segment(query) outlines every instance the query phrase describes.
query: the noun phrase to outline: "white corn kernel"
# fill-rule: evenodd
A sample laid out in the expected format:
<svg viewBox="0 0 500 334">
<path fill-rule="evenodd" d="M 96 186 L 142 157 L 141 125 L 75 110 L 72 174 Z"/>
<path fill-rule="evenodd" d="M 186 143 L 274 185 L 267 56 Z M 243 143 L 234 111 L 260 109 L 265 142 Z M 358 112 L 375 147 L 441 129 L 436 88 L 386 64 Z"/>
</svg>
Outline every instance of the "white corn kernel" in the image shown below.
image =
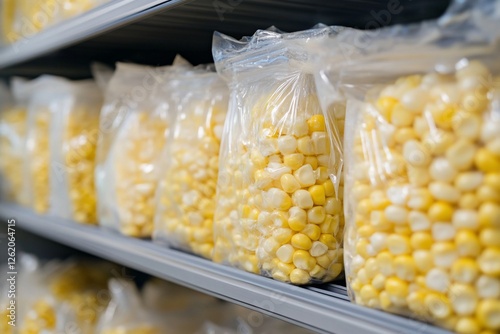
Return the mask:
<svg viewBox="0 0 500 334">
<path fill-rule="evenodd" d="M 280 136 L 278 139 L 278 148 L 280 152 L 284 155 L 291 154 L 295 153 L 295 152 L 297 148 L 297 141 L 294 136 L 290 135 L 286 135 L 284 136 Z"/>
<path fill-rule="evenodd" d="M 436 181 L 449 182 L 453 180 L 456 176 L 457 172 L 454 168 L 449 162 L 446 158 L 437 158 L 432 161 L 430 168 L 430 174 L 432 178 Z"/>
<path fill-rule="evenodd" d="M 316 183 L 316 179 L 314 173 L 314 171 L 311 165 L 307 164 L 308 165 L 304 165 L 295 171 L 294 171 L 293 175 L 294 175 L 301 186 L 302 187 L 308 187 L 313 185 Z"/>
</svg>

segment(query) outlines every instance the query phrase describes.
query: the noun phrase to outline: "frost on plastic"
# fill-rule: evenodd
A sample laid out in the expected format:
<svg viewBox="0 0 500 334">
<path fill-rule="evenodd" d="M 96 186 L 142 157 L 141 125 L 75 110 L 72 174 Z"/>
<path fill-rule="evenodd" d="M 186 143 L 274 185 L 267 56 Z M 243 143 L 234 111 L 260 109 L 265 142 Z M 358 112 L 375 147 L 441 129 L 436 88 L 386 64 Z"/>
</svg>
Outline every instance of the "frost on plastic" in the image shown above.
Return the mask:
<svg viewBox="0 0 500 334">
<path fill-rule="evenodd" d="M 101 133 L 98 146 L 96 177 L 99 199 L 99 219 L 101 224 L 135 237 L 150 237 L 153 231 L 155 207 L 155 193 L 160 174 L 158 169 L 159 157 L 167 138 L 167 131 L 172 119 L 170 95 L 167 86 L 171 75 L 186 68 L 184 60 L 178 66 L 157 68 L 120 63 L 107 88 L 105 99 L 101 114 L 100 127 Z"/>
<path fill-rule="evenodd" d="M 346 233 L 346 272 L 350 295 L 357 304 L 412 316 L 461 333 L 498 332 L 500 328 L 500 135 L 499 36 L 498 17 L 492 17 L 495 11 L 483 9 L 493 6 L 494 1 L 481 1 L 470 11 L 460 10 L 473 2 L 454 3 L 450 13 L 439 21 L 405 29 L 396 27 L 381 31 L 379 38 L 388 48 L 374 48 L 380 45 L 378 39 L 372 41 L 373 46 L 363 50 L 365 59 L 358 59 L 342 70 L 342 84 L 349 96 L 346 133 L 346 214 L 349 218 Z M 343 36 L 347 40 L 354 40 L 357 36 L 350 34 Z"/>
<path fill-rule="evenodd" d="M 1 103 L 0 108 L 0 155 L 3 159 L 0 159 L 0 185 L 2 196 L 7 200 L 22 204 L 27 205 L 27 200 L 25 192 L 25 185 L 23 172 L 23 167 L 25 156 L 25 148 L 27 128 L 27 105 L 30 92 L 30 83 L 25 80 L 16 77 L 12 81 L 12 98 L 6 86 L 0 87 L 2 91 L 0 98 Z"/>
<path fill-rule="evenodd" d="M 246 270 L 296 284 L 330 281 L 338 276 L 343 269 L 342 238 L 343 225 L 341 172 L 342 168 L 341 144 L 336 122 L 332 114 L 324 113 L 319 104 L 312 72 L 309 68 L 308 53 L 301 41 L 325 37 L 331 30 L 323 28 L 295 34 L 283 34 L 273 31 L 259 31 L 250 39 L 237 41 L 216 33 L 213 52 L 218 72 L 228 81 L 231 91 L 229 110 L 221 146 L 217 201 L 214 225 L 215 246 L 214 259 Z"/>
<path fill-rule="evenodd" d="M 51 184 L 51 211 L 56 215 L 82 223 L 97 224 L 97 203 L 94 179 L 95 160 L 99 133 L 99 115 L 102 103 L 102 95 L 94 81 L 89 80 L 83 81 L 66 81 L 64 89 L 56 98 L 54 102 L 55 113 L 51 120 L 51 174 L 50 178 Z"/>
<path fill-rule="evenodd" d="M 211 258 L 213 250 L 213 218 L 216 204 L 215 199 L 216 186 L 219 163 L 219 149 L 228 102 L 228 87 L 214 72 L 200 70 L 175 79 L 178 82 L 173 93 L 176 106 L 175 124 L 170 134 L 164 157 L 155 222 L 155 239 L 164 240 L 174 247 L 184 249 L 207 258 Z"/>
</svg>

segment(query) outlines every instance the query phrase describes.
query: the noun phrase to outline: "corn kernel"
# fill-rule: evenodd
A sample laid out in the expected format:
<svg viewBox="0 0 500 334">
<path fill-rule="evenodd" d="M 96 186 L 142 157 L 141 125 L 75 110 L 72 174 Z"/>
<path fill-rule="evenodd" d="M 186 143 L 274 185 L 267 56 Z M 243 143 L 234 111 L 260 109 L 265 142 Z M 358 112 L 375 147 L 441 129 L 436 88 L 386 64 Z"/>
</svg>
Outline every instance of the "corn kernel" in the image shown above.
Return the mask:
<svg viewBox="0 0 500 334">
<path fill-rule="evenodd" d="M 480 324 L 484 327 L 488 329 L 495 330 L 500 330 L 500 300 L 486 299 L 479 302 L 476 312 L 476 316 Z"/>
<path fill-rule="evenodd" d="M 500 158 L 496 156 L 485 148 L 480 148 L 475 155 L 474 160 L 476 167 L 480 170 L 487 173 L 492 173 L 500 171 Z"/>
<path fill-rule="evenodd" d="M 453 309 L 457 315 L 463 316 L 472 315 L 476 308 L 478 300 L 478 297 L 473 287 L 469 285 L 459 283 L 451 284 L 448 294 Z"/>
<path fill-rule="evenodd" d="M 390 234 L 387 240 L 387 246 L 389 250 L 392 254 L 397 255 L 407 254 L 411 251 L 411 247 L 409 238 L 407 237 L 395 234 Z"/>
<path fill-rule="evenodd" d="M 471 334 L 480 333 L 481 329 L 480 325 L 479 324 L 474 318 L 470 317 L 463 317 L 458 320 L 456 325 L 454 329 L 457 333 L 462 334 Z"/>
<path fill-rule="evenodd" d="M 293 174 L 301 186 L 302 187 L 307 187 L 311 186 L 315 184 L 316 180 L 313 169 L 310 165 L 303 165 L 303 166 L 296 170 Z"/>
<path fill-rule="evenodd" d="M 311 279 L 311 278 L 308 272 L 304 270 L 300 269 L 296 268 L 298 269 L 294 269 L 290 274 L 290 281 L 294 284 L 304 284 L 308 283 Z"/>
<path fill-rule="evenodd" d="M 286 192 L 290 194 L 291 194 L 300 189 L 301 187 L 299 183 L 295 177 L 291 174 L 283 174 L 280 179 L 282 189 Z"/>
<path fill-rule="evenodd" d="M 406 255 L 400 255 L 395 258 L 394 263 L 394 269 L 396 276 L 404 280 L 408 281 L 412 281 L 416 275 L 417 269 L 414 259 L 410 256 Z"/>
<path fill-rule="evenodd" d="M 422 249 L 426 250 L 430 249 L 434 241 L 433 241 L 432 237 L 429 233 L 423 232 L 416 232 L 411 235 L 410 240 L 410 244 L 413 249 Z"/>
<path fill-rule="evenodd" d="M 496 203 L 491 202 L 487 202 L 480 205 L 479 210 L 479 225 L 482 227 L 493 227 L 500 228 L 500 205 Z"/>
<path fill-rule="evenodd" d="M 284 135 L 286 136 L 280 136 L 278 139 L 278 148 L 282 155 L 292 154 L 296 152 L 297 147 L 297 141 L 294 136 L 288 135 Z"/>
<path fill-rule="evenodd" d="M 295 171 L 304 165 L 304 155 L 300 153 L 291 153 L 293 154 L 284 155 L 284 165 L 290 168 Z"/>
<path fill-rule="evenodd" d="M 434 262 L 438 267 L 449 268 L 458 257 L 458 252 L 455 244 L 448 242 L 438 242 L 434 244 L 431 249 L 431 252 L 434 258 Z"/>
<path fill-rule="evenodd" d="M 433 221 L 451 221 L 453 214 L 453 207 L 449 204 L 445 202 L 437 202 L 433 204 L 432 204 L 428 212 L 429 218 Z"/>
<path fill-rule="evenodd" d="M 425 304 L 431 315 L 438 319 L 444 319 L 451 315 L 452 311 L 450 303 L 447 297 L 439 294 L 433 293 L 429 293 L 425 298 Z"/>
<path fill-rule="evenodd" d="M 454 281 L 462 283 L 473 283 L 479 274 L 479 268 L 475 261 L 471 259 L 467 258 L 460 258 L 454 262 L 451 268 L 451 277 Z"/>
<path fill-rule="evenodd" d="M 309 237 L 312 241 L 318 240 L 321 234 L 321 230 L 319 226 L 314 224 L 307 224 L 305 228 L 303 230 L 299 231 Z"/>
<path fill-rule="evenodd" d="M 290 216 L 288 220 L 288 224 L 291 229 L 295 231 L 300 231 L 304 229 L 306 227 L 307 223 L 307 215 L 306 211 L 299 207 L 295 206 L 289 210 Z"/>
<path fill-rule="evenodd" d="M 316 265 L 316 260 L 307 251 L 298 249 L 294 252 L 293 257 L 293 263 L 297 268 L 302 269 L 307 271 L 311 271 Z"/>
<path fill-rule="evenodd" d="M 329 234 L 322 234 L 319 239 L 319 241 L 327 246 L 328 246 L 329 249 L 333 250 L 337 249 L 338 245 L 337 241 L 333 235 Z"/>
<path fill-rule="evenodd" d="M 322 115 L 315 115 L 310 118 L 309 118 L 307 122 L 308 126 L 308 130 L 311 135 L 313 132 L 322 131 L 324 132 L 326 129 L 324 116 Z"/>
<path fill-rule="evenodd" d="M 385 290 L 389 295 L 397 297 L 405 298 L 408 294 L 409 292 L 408 287 L 408 283 L 398 278 L 394 277 L 391 277 L 386 280 L 385 286 Z"/>
<path fill-rule="evenodd" d="M 484 274 L 496 276 L 500 275 L 500 248 L 494 247 L 488 247 L 483 250 L 478 259 L 478 263 L 479 267 Z"/>
<path fill-rule="evenodd" d="M 325 219 L 326 218 L 326 214 L 325 210 L 323 206 L 315 206 L 307 211 L 307 217 L 309 222 L 314 224 L 318 224 L 322 223 Z"/>
<path fill-rule="evenodd" d="M 459 230 L 455 237 L 455 244 L 457 247 L 458 252 L 460 256 L 468 256 L 475 257 L 479 255 L 481 248 L 480 242 L 478 236 L 474 232 L 467 230 Z"/>
<path fill-rule="evenodd" d="M 434 267 L 434 261 L 431 252 L 427 250 L 415 250 L 412 255 L 415 261 L 415 263 L 420 273 L 426 273 Z"/>
<path fill-rule="evenodd" d="M 310 209 L 313 207 L 314 203 L 310 193 L 306 190 L 302 189 L 300 189 L 293 193 L 292 197 L 292 201 L 294 205 L 300 208 L 305 209 Z"/>
<path fill-rule="evenodd" d="M 320 185 L 315 185 L 308 188 L 309 193 L 310 193 L 312 198 L 315 205 L 324 205 L 326 200 L 324 187 Z"/>
<path fill-rule="evenodd" d="M 302 233 L 296 233 L 291 239 L 291 243 L 295 248 L 303 250 L 307 250 L 311 249 L 312 245 L 312 243 L 311 239 L 304 234 Z"/>
<path fill-rule="evenodd" d="M 306 156 L 305 159 L 304 164 L 309 164 L 313 169 L 317 169 L 318 167 L 318 158 L 314 156 Z"/>
</svg>

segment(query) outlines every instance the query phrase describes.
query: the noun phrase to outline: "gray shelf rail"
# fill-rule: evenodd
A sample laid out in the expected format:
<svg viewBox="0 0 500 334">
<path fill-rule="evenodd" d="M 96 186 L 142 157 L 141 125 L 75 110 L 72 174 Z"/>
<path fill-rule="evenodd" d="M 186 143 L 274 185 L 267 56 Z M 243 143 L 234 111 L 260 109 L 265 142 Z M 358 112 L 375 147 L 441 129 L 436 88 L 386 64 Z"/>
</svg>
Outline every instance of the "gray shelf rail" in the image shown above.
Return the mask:
<svg viewBox="0 0 500 334">
<path fill-rule="evenodd" d="M 381 333 L 444 334 L 448 332 L 427 324 L 355 305 L 348 301 L 344 287 L 333 284 L 305 288 L 286 284 L 215 263 L 180 251 L 165 248 L 150 241 L 130 238 L 99 227 L 81 225 L 71 221 L 50 216 L 37 215 L 24 208 L 6 203 L 0 203 L 0 215 L 6 223 L 8 218 L 14 218 L 18 227 L 40 236 L 152 275 L 252 309 L 321 333 L 352 334 Z"/>
</svg>

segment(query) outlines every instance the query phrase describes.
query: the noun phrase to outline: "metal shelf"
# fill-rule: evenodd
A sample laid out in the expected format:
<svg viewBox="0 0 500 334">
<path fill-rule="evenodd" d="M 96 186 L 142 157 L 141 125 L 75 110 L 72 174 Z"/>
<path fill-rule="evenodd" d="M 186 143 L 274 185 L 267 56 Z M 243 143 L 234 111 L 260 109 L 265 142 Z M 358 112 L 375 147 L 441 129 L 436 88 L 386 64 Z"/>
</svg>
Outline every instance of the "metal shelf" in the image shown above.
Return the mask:
<svg viewBox="0 0 500 334">
<path fill-rule="evenodd" d="M 129 61 L 155 65 L 168 64 L 174 57 L 176 53 L 180 53 L 193 63 L 212 62 L 211 47 L 213 31 L 217 30 L 238 38 L 244 35 L 251 35 L 258 29 L 264 29 L 273 25 L 285 31 L 295 31 L 309 28 L 319 22 L 330 25 L 343 25 L 365 29 L 387 24 L 418 22 L 440 16 L 451 0 L 400 0 L 397 13 L 388 16 L 388 2 L 373 0 L 338 0 L 334 1 L 316 0 L 164 0 L 112 0 L 107 3 L 81 15 L 55 25 L 27 39 L 0 49 L 0 76 L 7 77 L 12 75 L 35 76 L 46 73 L 76 78 L 89 76 L 89 63 L 95 60 L 111 64 L 117 61 Z"/>
<path fill-rule="evenodd" d="M 24 38 L 10 46 L 7 46 L 0 49 L 0 69 L 15 64 L 25 61 L 81 41 L 110 30 L 134 21 L 158 11 L 173 8 L 181 4 L 189 2 L 189 0 L 111 0 L 111 1 L 73 18 L 57 24 L 32 36 Z"/>
<path fill-rule="evenodd" d="M 293 286 L 214 263 L 198 257 L 175 250 L 164 248 L 149 241 L 129 238 L 99 227 L 86 226 L 55 217 L 37 215 L 26 209 L 10 204 L 0 203 L 0 216 L 4 218 L 15 218 L 17 227 L 40 236 L 138 270 L 238 304 L 321 333 L 354 334 L 379 333 L 383 334 L 394 333 L 444 334 L 448 332 L 424 323 L 358 306 L 348 302 L 345 288 L 340 285 L 331 284 L 305 288 Z"/>
</svg>

